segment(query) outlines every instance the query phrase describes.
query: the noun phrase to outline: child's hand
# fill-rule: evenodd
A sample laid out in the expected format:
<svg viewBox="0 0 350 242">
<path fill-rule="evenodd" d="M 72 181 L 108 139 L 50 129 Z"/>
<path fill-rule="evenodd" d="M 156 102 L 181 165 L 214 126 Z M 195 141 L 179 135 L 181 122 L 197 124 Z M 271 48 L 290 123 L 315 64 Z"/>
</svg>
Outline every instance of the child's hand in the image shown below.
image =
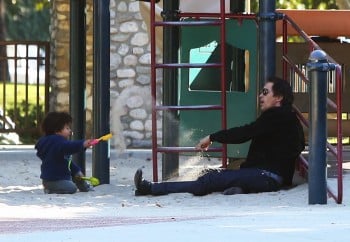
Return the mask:
<svg viewBox="0 0 350 242">
<path fill-rule="evenodd" d="M 93 139 L 88 139 L 86 140 L 85 140 L 84 144 L 84 148 L 88 148 L 92 146 L 93 144 L 92 143 Z"/>
</svg>

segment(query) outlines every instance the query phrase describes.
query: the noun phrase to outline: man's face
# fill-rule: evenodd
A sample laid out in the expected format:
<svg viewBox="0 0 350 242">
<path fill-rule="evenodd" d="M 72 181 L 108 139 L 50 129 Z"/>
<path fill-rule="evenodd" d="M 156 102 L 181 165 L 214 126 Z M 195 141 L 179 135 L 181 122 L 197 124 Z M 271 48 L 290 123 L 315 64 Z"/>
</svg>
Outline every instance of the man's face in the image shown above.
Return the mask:
<svg viewBox="0 0 350 242">
<path fill-rule="evenodd" d="M 267 82 L 259 95 L 260 107 L 263 112 L 272 107 L 276 107 L 281 106 L 282 97 L 278 96 L 274 96 L 274 94 L 272 90 L 273 84 L 272 82 Z"/>
</svg>

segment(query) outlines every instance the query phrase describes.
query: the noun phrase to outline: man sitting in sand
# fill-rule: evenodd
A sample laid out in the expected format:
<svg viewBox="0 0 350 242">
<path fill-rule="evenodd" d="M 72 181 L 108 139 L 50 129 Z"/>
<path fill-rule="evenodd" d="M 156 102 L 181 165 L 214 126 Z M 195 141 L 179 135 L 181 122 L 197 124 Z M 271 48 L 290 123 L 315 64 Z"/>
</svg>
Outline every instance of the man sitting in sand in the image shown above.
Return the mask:
<svg viewBox="0 0 350 242">
<path fill-rule="evenodd" d="M 251 142 L 246 159 L 237 170 L 225 169 L 211 169 L 203 171 L 201 175 L 194 181 L 161 182 L 157 183 L 146 181 L 142 176 L 142 170 L 138 169 L 135 174 L 134 179 L 136 190 L 134 195 L 163 195 L 171 193 L 191 193 L 195 195 L 205 195 L 214 192 L 222 192 L 226 195 L 242 193 L 252 193 L 278 191 L 284 186 L 291 185 L 295 167 L 295 161 L 305 147 L 304 134 L 300 122 L 292 108 L 293 98 L 292 90 L 287 81 L 276 77 L 268 79 L 259 95 L 261 114 L 255 122 L 242 126 L 220 131 L 209 135 L 200 140 L 196 147 L 197 149 L 202 151 L 208 149 L 212 142 L 216 142 L 228 144 L 234 144 L 243 143 L 251 140 Z"/>
</svg>

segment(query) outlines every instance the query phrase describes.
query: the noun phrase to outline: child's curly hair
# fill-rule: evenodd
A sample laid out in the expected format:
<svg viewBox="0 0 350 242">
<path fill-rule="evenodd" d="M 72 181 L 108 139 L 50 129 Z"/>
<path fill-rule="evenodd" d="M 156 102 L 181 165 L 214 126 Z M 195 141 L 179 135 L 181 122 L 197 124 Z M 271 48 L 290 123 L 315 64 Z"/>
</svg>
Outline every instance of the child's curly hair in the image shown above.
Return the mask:
<svg viewBox="0 0 350 242">
<path fill-rule="evenodd" d="M 44 134 L 47 135 L 55 134 L 57 132 L 61 131 L 67 123 L 69 126 L 72 122 L 72 118 L 71 115 L 66 112 L 49 112 L 45 117 L 41 125 L 41 128 Z"/>
</svg>

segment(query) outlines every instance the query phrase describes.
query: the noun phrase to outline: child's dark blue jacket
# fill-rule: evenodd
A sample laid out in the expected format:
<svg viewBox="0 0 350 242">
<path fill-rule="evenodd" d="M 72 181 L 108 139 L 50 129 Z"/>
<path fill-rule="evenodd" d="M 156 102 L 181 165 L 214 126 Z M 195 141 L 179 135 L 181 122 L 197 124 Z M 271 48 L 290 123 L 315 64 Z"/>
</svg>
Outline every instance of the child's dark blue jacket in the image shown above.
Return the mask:
<svg viewBox="0 0 350 242">
<path fill-rule="evenodd" d="M 71 180 L 73 176 L 77 174 L 81 170 L 75 163 L 71 161 L 71 155 L 80 151 L 84 151 L 84 140 L 71 141 L 64 138 L 63 136 L 54 134 L 55 135 L 50 135 L 44 136 L 38 140 L 37 144 L 34 146 L 37 151 L 37 156 L 42 160 L 41 169 L 41 174 L 40 178 L 44 180 L 50 181 L 63 180 Z"/>
</svg>

